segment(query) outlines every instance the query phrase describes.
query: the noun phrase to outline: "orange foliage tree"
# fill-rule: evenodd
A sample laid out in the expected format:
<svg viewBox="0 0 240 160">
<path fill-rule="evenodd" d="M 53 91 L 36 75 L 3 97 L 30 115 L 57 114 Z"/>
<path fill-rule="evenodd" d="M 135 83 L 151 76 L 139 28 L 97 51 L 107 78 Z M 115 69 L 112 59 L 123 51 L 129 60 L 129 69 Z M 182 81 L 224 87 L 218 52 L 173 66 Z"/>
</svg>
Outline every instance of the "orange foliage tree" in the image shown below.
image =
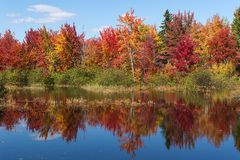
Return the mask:
<svg viewBox="0 0 240 160">
<path fill-rule="evenodd" d="M 154 26 L 150 26 L 143 23 L 143 19 L 137 17 L 135 14 L 134 10 L 130 10 L 132 11 L 126 13 L 122 16 L 119 17 L 119 22 L 120 22 L 119 26 L 120 32 L 120 50 L 124 56 L 122 57 L 128 57 L 130 58 L 126 58 L 130 65 L 133 79 L 135 80 L 141 78 L 143 81 L 145 74 L 146 71 L 152 70 L 155 65 L 156 60 L 159 55 L 158 53 L 160 52 L 162 44 L 163 43 L 161 39 L 158 35 L 156 28 Z"/>
<path fill-rule="evenodd" d="M 196 44 L 195 51 L 199 56 L 200 57 L 203 64 L 205 64 L 209 61 L 210 55 L 209 51 L 210 49 L 210 42 L 217 35 L 220 30 L 228 26 L 227 22 L 223 19 L 222 19 L 217 15 L 216 15 L 212 17 L 214 18 L 208 20 L 206 24 L 206 25 L 199 24 L 194 26 L 192 30 L 191 35 L 193 38 L 194 43 Z"/>
<path fill-rule="evenodd" d="M 54 41 L 54 51 L 57 56 L 58 56 L 60 62 L 59 63 L 58 70 L 63 71 L 75 66 L 80 66 L 82 62 L 83 55 L 84 39 L 84 34 L 82 34 L 78 35 L 74 23 L 72 26 L 68 24 L 66 24 L 61 27 L 59 34 L 56 35 Z"/>
</svg>

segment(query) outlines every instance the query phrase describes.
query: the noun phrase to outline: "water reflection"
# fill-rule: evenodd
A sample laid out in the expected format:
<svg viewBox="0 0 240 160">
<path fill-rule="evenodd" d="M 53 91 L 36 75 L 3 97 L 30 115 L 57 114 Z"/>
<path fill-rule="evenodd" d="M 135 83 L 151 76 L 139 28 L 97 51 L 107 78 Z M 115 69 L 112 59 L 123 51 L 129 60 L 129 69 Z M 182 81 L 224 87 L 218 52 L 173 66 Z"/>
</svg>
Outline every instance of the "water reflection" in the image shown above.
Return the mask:
<svg viewBox="0 0 240 160">
<path fill-rule="evenodd" d="M 60 136 L 68 143 L 77 140 L 78 132 L 85 132 L 88 125 L 94 127 L 100 126 L 118 138 L 120 148 L 135 157 L 136 151 L 144 146 L 143 138 L 153 136 L 160 130 L 165 140 L 165 147 L 168 149 L 172 147 L 194 149 L 197 138 L 206 137 L 209 143 L 213 144 L 217 147 L 221 147 L 221 144 L 231 135 L 234 139 L 235 147 L 240 151 L 240 102 L 229 98 L 224 98 L 211 96 L 211 98 L 202 95 L 175 93 L 143 92 L 139 93 L 109 94 L 106 95 L 93 93 L 77 89 L 64 89 L 64 92 L 60 90 L 49 92 L 44 91 L 22 90 L 11 91 L 0 109 L 0 126 L 9 131 L 13 131 L 16 125 L 24 121 L 28 130 L 37 134 L 37 140 L 45 140 Z"/>
</svg>

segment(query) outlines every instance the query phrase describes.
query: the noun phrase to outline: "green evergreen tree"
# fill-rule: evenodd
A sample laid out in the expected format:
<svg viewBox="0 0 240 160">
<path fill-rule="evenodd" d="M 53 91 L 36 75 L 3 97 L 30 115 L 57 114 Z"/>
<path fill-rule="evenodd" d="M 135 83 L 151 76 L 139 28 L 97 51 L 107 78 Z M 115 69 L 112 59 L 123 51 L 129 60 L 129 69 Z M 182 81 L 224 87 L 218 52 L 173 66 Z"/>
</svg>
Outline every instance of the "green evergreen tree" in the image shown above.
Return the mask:
<svg viewBox="0 0 240 160">
<path fill-rule="evenodd" d="M 159 37 L 163 40 L 163 44 L 159 47 L 162 48 L 161 51 L 160 55 L 157 60 L 156 60 L 158 64 L 166 64 L 168 62 L 168 58 L 169 56 L 166 51 L 166 43 L 165 39 L 166 35 L 165 35 L 168 29 L 169 29 L 168 24 L 168 23 L 172 21 L 172 15 L 169 10 L 166 10 L 163 16 L 164 16 L 164 19 L 161 24 L 159 33 Z"/>
<path fill-rule="evenodd" d="M 232 32 L 234 36 L 237 43 L 238 49 L 239 51 L 240 47 L 240 7 L 235 11 L 234 16 L 234 17 L 232 25 Z"/>
<path fill-rule="evenodd" d="M 172 15 L 169 10 L 166 10 L 164 14 L 164 19 L 161 24 L 160 29 L 159 36 L 164 39 L 165 38 L 165 34 L 168 28 L 168 25 L 167 24 L 172 21 Z"/>
</svg>

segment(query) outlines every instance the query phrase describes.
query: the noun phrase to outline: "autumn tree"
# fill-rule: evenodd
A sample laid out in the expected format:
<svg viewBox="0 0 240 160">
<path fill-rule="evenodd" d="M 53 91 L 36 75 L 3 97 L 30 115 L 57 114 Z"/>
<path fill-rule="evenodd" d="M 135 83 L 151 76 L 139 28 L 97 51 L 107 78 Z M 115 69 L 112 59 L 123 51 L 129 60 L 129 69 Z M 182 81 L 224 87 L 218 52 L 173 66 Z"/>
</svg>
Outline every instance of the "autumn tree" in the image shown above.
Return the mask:
<svg viewBox="0 0 240 160">
<path fill-rule="evenodd" d="M 231 32 L 229 27 L 228 27 L 221 29 L 215 37 L 214 36 L 210 42 L 210 49 L 209 54 L 210 52 L 210 58 L 211 62 L 216 63 L 226 62 L 230 61 L 235 62 L 236 60 L 237 53 L 236 44 L 233 34 Z"/>
<path fill-rule="evenodd" d="M 55 33 L 52 30 L 48 31 L 44 25 L 42 28 L 36 30 L 32 29 L 26 32 L 26 34 L 22 45 L 23 65 L 22 67 L 28 68 L 29 69 L 42 68 L 46 70 L 47 71 L 51 65 L 51 58 L 53 51 L 53 39 L 52 39 Z"/>
<path fill-rule="evenodd" d="M 122 53 L 124 54 L 129 57 L 129 58 L 131 69 L 133 79 L 135 79 L 135 59 L 136 53 L 138 50 L 140 46 L 138 45 L 140 45 L 138 40 L 139 40 L 140 31 L 139 30 L 140 27 L 143 26 L 143 19 L 139 18 L 136 16 L 135 15 L 134 10 L 131 9 L 131 11 L 126 13 L 118 18 L 120 23 L 119 25 L 121 33 L 120 35 L 121 37 L 121 44 L 120 51 L 124 52 Z"/>
<path fill-rule="evenodd" d="M 119 23 L 120 37 L 120 46 L 119 50 L 121 51 L 122 55 L 122 57 L 130 57 L 126 60 L 131 63 L 130 64 L 131 68 L 132 76 L 134 80 L 139 80 L 141 79 L 143 81 L 145 74 L 145 72 L 152 70 L 153 70 L 154 65 L 156 65 L 157 59 L 159 56 L 159 54 L 162 50 L 163 41 L 162 40 L 158 35 L 158 33 L 155 27 L 156 26 L 145 25 L 143 19 L 136 17 L 134 13 L 134 10 L 130 10 L 132 11 L 128 12 L 119 18 L 120 24 Z"/>
<path fill-rule="evenodd" d="M 163 46 L 163 40 L 158 35 L 158 33 L 155 27 L 153 26 L 148 25 L 144 25 L 138 30 L 140 30 L 140 34 L 139 38 L 140 47 L 136 55 L 136 67 L 140 72 L 140 77 L 141 81 L 144 81 L 145 76 L 155 72 L 159 67 L 159 60 L 162 55 L 164 49 Z"/>
<path fill-rule="evenodd" d="M 74 23 L 72 26 L 68 24 L 66 24 L 62 26 L 59 33 L 55 36 L 54 43 L 54 51 L 56 55 L 57 55 L 59 59 L 59 63 L 58 70 L 63 71 L 75 66 L 80 66 L 82 62 L 83 55 L 84 39 L 84 34 L 82 34 L 78 35 Z"/>
<path fill-rule="evenodd" d="M 196 46 L 193 39 L 191 38 L 191 34 L 194 26 L 198 23 L 194 20 L 194 14 L 190 12 L 185 12 L 181 13 L 180 10 L 177 14 L 173 15 L 172 20 L 172 21 L 167 24 L 168 28 L 167 32 L 166 30 L 166 35 L 165 40 L 167 52 L 169 59 L 170 63 L 179 71 L 181 71 L 188 72 L 190 69 L 192 65 L 196 63 L 197 58 L 195 54 L 194 49 Z"/>
<path fill-rule="evenodd" d="M 34 68 L 39 67 L 43 64 L 40 63 L 45 63 L 45 57 L 40 50 L 41 50 L 40 43 L 41 45 L 41 36 L 39 30 L 35 30 L 31 29 L 27 31 L 23 42 L 23 49 L 22 51 L 24 59 L 23 66 L 30 69 Z"/>
<path fill-rule="evenodd" d="M 92 66 L 96 65 L 97 66 L 101 66 L 102 57 L 101 56 L 101 49 L 100 38 L 91 38 L 86 40 L 85 39 L 85 43 L 84 52 L 83 61 L 82 61 L 84 66 Z"/>
<path fill-rule="evenodd" d="M 50 71 L 53 70 L 54 66 L 54 56 L 53 58 L 54 54 L 54 50 L 53 39 L 56 34 L 53 30 L 48 31 L 44 25 L 41 29 L 40 29 L 39 29 L 41 37 L 41 47 L 40 45 L 42 52 L 46 53 L 45 54 L 45 66 L 44 66 L 46 70 Z"/>
<path fill-rule="evenodd" d="M 122 63 L 123 65 L 124 60 L 120 52 L 120 39 L 121 39 L 120 35 L 120 31 L 119 29 L 115 29 L 111 27 L 109 27 L 100 32 L 100 41 L 102 57 L 102 66 L 105 67 L 121 67 Z"/>
<path fill-rule="evenodd" d="M 198 59 L 198 55 L 194 52 L 194 45 L 192 40 L 189 35 L 185 35 L 180 38 L 178 43 L 173 52 L 171 56 L 170 55 L 171 59 L 170 60 L 173 65 L 175 66 L 178 71 L 184 72 L 188 72 L 190 71 L 192 66 L 196 63 L 197 63 Z"/>
<path fill-rule="evenodd" d="M 175 49 L 179 42 L 182 37 L 186 37 L 184 36 L 190 34 L 192 26 L 195 21 L 194 18 L 194 14 L 190 12 L 183 12 L 185 13 L 178 12 L 178 14 L 173 15 L 172 20 L 172 21 L 167 24 L 168 28 L 168 29 L 166 32 L 166 36 L 165 40 L 167 52 L 170 56 L 174 54 L 172 53 L 175 53 Z"/>
<path fill-rule="evenodd" d="M 0 37 L 0 69 L 6 69 L 12 67 L 10 68 L 15 68 L 15 70 L 18 66 L 19 68 L 19 64 L 21 60 L 20 56 L 21 46 L 20 42 L 14 38 L 14 37 L 11 31 L 9 30 L 8 29 L 2 37 Z"/>
<path fill-rule="evenodd" d="M 195 44 L 194 51 L 199 54 L 199 57 L 201 57 L 202 53 L 202 46 L 203 48 L 202 44 L 205 39 L 204 38 L 206 37 L 203 37 L 203 32 L 202 32 L 204 27 L 205 27 L 204 25 L 200 23 L 194 22 L 192 27 L 191 29 L 190 36 L 194 44 Z"/>
<path fill-rule="evenodd" d="M 196 54 L 197 52 L 203 63 L 205 63 L 210 60 L 209 59 L 210 54 L 209 53 L 210 46 L 210 42 L 218 33 L 223 28 L 228 26 L 228 24 L 225 20 L 221 18 L 217 15 L 216 15 L 211 19 L 209 19 L 206 23 L 206 25 L 198 24 L 193 25 L 192 32 L 191 30 L 191 35 L 195 44 L 196 44 L 195 50 Z"/>
</svg>

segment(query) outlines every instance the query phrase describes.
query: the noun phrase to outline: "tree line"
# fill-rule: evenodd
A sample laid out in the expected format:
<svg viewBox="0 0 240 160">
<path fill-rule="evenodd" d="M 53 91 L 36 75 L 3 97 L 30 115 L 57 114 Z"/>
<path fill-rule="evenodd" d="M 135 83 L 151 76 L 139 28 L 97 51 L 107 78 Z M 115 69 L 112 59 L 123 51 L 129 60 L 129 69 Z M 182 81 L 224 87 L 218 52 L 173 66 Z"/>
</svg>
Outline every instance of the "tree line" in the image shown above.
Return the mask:
<svg viewBox="0 0 240 160">
<path fill-rule="evenodd" d="M 234 19 L 231 24 L 225 19 L 220 17 L 219 15 L 215 15 L 204 24 L 196 21 L 193 12 L 179 12 L 175 14 L 171 13 L 167 10 L 164 14 L 164 18 L 160 27 L 144 23 L 144 19 L 137 17 L 133 9 L 127 12 L 123 15 L 119 16 L 117 25 L 113 27 L 108 27 L 100 31 L 100 36 L 87 39 L 83 33 L 79 34 L 76 29 L 75 24 L 66 24 L 62 25 L 59 31 L 48 30 L 45 26 L 38 29 L 30 29 L 26 32 L 24 40 L 21 42 L 15 38 L 13 32 L 8 30 L 0 36 L 0 70 L 5 70 L 10 68 L 28 70 L 39 68 L 43 69 L 46 73 L 57 72 L 64 72 L 74 67 L 85 67 L 98 66 L 104 68 L 115 68 L 126 69 L 132 76 L 134 80 L 143 80 L 150 75 L 159 72 L 165 72 L 170 74 L 183 73 L 189 73 L 199 67 L 208 67 L 214 64 L 231 63 L 237 66 L 239 62 L 240 58 L 240 7 L 234 12 Z"/>
</svg>

